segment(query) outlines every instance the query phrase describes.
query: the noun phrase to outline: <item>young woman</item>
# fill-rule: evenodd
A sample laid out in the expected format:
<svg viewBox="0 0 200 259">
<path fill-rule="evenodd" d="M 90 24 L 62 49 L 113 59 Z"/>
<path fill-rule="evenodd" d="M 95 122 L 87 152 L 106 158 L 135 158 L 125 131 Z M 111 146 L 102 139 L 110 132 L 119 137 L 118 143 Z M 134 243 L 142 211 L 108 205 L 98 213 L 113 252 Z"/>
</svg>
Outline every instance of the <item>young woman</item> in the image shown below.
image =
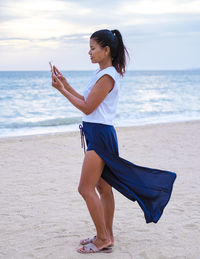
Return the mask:
<svg viewBox="0 0 200 259">
<path fill-rule="evenodd" d="M 84 239 L 79 243 L 83 246 L 76 251 L 82 253 L 111 252 L 114 245 L 113 227 L 114 205 L 114 199 L 112 191 L 112 186 L 132 201 L 137 201 L 143 211 L 147 223 L 152 222 L 156 223 L 162 215 L 163 210 L 170 198 L 173 183 L 177 175 L 172 172 L 138 166 L 120 157 L 118 153 L 118 146 L 116 133 L 112 123 L 116 113 L 118 97 L 119 75 L 123 76 L 125 72 L 127 51 L 123 43 L 122 36 L 118 30 L 99 30 L 92 34 L 90 38 L 90 48 L 89 53 L 92 63 L 99 63 L 99 68 L 94 74 L 89 83 L 83 95 L 80 94 L 74 89 L 70 85 L 60 72 L 55 66 L 52 73 L 52 86 L 56 88 L 62 94 L 77 108 L 83 112 L 83 126 L 80 127 L 82 135 L 84 135 L 87 143 L 87 150 L 84 158 L 79 186 L 78 190 L 84 199 L 86 203 L 92 219 L 96 228 L 96 235 L 90 238 Z M 100 195 L 100 199 L 96 192 L 96 188 Z"/>
</svg>

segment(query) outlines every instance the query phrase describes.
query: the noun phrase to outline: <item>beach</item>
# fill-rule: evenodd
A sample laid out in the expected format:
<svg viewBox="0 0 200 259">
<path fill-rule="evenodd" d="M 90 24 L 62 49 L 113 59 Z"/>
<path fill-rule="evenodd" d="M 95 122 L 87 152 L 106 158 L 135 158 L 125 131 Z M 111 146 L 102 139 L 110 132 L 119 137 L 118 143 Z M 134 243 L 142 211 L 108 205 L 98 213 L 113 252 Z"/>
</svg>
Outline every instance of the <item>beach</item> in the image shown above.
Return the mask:
<svg viewBox="0 0 200 259">
<path fill-rule="evenodd" d="M 80 239 L 89 237 L 95 234 L 94 227 L 85 203 L 77 190 L 84 153 L 80 146 L 80 134 L 78 130 L 76 132 L 4 138 L 0 138 L 0 175 L 1 179 L 0 198 L 0 258 L 5 259 L 39 258 L 64 259 L 91 258 L 92 255 L 82 255 L 76 252 Z M 199 153 L 200 147 L 200 121 L 185 121 L 187 122 L 167 123 L 128 127 L 121 127 L 117 128 L 120 156 L 138 165 L 162 169 L 176 172 L 177 176 L 171 198 L 161 218 L 157 224 L 152 223 L 146 224 L 143 213 L 138 204 L 129 200 L 114 190 L 115 202 L 116 209 L 114 223 L 115 244 L 113 254 L 97 254 L 92 256 L 96 258 L 135 259 L 161 259 L 174 258 L 198 259 L 200 252 L 199 244 L 200 236 L 200 206 L 199 191 L 200 175 L 199 171 L 200 165 Z"/>
</svg>

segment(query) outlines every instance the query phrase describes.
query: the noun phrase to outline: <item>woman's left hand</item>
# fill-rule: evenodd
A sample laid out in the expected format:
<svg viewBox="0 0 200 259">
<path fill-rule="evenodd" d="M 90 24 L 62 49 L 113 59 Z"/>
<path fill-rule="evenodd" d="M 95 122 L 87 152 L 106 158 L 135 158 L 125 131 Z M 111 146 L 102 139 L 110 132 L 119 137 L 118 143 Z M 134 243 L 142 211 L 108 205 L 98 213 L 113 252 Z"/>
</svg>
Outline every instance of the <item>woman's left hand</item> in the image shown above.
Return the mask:
<svg viewBox="0 0 200 259">
<path fill-rule="evenodd" d="M 64 89 L 64 86 L 62 82 L 61 83 L 61 79 L 60 81 L 57 76 L 56 76 L 54 72 L 52 72 L 52 86 L 56 88 L 56 89 L 60 91 Z"/>
</svg>

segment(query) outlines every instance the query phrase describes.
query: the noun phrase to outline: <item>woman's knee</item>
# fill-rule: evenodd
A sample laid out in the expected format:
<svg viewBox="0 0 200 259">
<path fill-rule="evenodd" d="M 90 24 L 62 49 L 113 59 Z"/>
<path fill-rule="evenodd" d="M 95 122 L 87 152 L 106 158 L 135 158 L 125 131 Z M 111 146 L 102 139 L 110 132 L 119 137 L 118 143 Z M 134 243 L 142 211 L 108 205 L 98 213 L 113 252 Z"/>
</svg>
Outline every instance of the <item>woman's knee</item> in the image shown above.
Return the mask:
<svg viewBox="0 0 200 259">
<path fill-rule="evenodd" d="M 87 187 L 80 184 L 79 183 L 78 190 L 79 193 L 84 199 L 89 196 L 92 192 L 91 188 L 87 188 Z"/>
<path fill-rule="evenodd" d="M 84 196 L 85 192 L 86 192 L 84 187 L 83 186 L 79 184 L 78 189 L 79 194 L 82 196 Z"/>
</svg>

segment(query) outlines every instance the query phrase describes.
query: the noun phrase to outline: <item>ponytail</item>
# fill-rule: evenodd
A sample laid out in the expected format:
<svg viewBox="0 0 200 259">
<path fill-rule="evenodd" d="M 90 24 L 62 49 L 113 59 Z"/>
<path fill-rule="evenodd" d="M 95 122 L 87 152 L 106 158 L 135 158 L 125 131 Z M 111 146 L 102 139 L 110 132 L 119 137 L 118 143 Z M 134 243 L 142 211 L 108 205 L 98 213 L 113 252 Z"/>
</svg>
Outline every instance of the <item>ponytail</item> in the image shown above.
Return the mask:
<svg viewBox="0 0 200 259">
<path fill-rule="evenodd" d="M 93 33 L 90 38 L 95 40 L 101 47 L 104 47 L 109 46 L 112 60 L 112 64 L 120 75 L 123 76 L 126 71 L 126 63 L 127 65 L 126 57 L 130 57 L 129 56 L 128 52 L 123 42 L 122 36 L 120 32 L 117 30 L 108 30 L 104 29 L 106 30 L 100 30 Z"/>
<path fill-rule="evenodd" d="M 123 76 L 123 75 L 126 71 L 126 67 L 127 63 L 126 56 L 129 57 L 128 51 L 127 50 L 123 42 L 122 36 L 120 32 L 118 32 L 120 31 L 115 29 L 110 31 L 114 34 L 118 41 L 117 53 L 116 53 L 115 57 L 113 57 L 112 63 L 113 65 L 119 73 Z"/>
</svg>

